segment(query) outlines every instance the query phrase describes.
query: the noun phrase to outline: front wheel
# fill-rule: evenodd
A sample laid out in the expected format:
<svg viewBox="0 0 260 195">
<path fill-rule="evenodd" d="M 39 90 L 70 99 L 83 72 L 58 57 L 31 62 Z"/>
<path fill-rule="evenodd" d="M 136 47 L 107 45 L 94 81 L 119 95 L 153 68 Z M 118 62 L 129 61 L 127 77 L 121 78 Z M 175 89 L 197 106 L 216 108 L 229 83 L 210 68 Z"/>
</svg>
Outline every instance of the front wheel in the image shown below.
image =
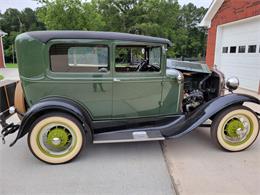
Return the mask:
<svg viewBox="0 0 260 195">
<path fill-rule="evenodd" d="M 28 144 L 31 151 L 37 158 L 47 163 L 54 164 L 60 164 L 68 162 L 75 158 L 80 152 L 82 148 L 85 143 L 85 134 L 83 130 L 82 126 L 78 120 L 72 116 L 67 114 L 61 113 L 49 113 L 38 118 L 33 124 L 30 132 L 28 136 Z"/>
<path fill-rule="evenodd" d="M 247 148 L 253 144 L 257 137 L 259 133 L 259 121 L 257 116 L 252 110 L 247 107 L 243 106 L 233 106 L 219 113 L 214 119 L 211 126 L 211 136 L 213 140 L 217 145 L 226 150 L 234 152 L 237 151 L 241 151 Z"/>
</svg>

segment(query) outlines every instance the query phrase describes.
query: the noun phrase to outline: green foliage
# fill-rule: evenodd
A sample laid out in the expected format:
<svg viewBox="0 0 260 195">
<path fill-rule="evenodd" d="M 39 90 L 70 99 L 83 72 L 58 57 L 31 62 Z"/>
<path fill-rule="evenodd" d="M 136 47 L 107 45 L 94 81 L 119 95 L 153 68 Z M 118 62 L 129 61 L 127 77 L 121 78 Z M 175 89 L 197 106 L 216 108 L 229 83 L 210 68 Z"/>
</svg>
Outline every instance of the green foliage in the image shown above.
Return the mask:
<svg viewBox="0 0 260 195">
<path fill-rule="evenodd" d="M 17 64 L 9 63 L 7 63 L 5 64 L 6 68 L 17 68 L 18 67 Z"/>
<path fill-rule="evenodd" d="M 44 24 L 38 21 L 35 11 L 29 8 L 26 8 L 22 11 L 21 12 L 16 9 L 11 8 L 6 10 L 2 15 L 0 12 L 0 29 L 9 34 L 3 38 L 4 50 L 6 62 L 11 62 L 16 61 L 15 56 L 14 41 L 16 36 L 21 33 L 26 31 L 41 30 L 45 29 Z"/>
<path fill-rule="evenodd" d="M 45 1 L 39 0 L 44 5 L 37 10 L 37 14 L 40 20 L 45 24 L 48 29 L 53 30 L 53 29 L 58 30 L 102 30 L 104 23 L 101 18 L 101 17 L 97 12 L 95 7 L 92 3 L 84 2 L 80 0 L 57 0 L 53 1 L 49 0 L 43 0 Z"/>
<path fill-rule="evenodd" d="M 137 34 L 148 35 L 167 38 L 171 40 L 175 45 L 167 52 L 168 57 L 192 57 L 205 56 L 205 43 L 206 39 L 205 30 L 200 28 L 197 26 L 206 12 L 206 9 L 202 7 L 198 8 L 191 3 L 182 7 L 174 0 L 97 0 L 91 1 L 97 8 L 105 23 L 104 30 L 111 31 L 125 32 Z"/>
<path fill-rule="evenodd" d="M 0 13 L 0 29 L 8 33 L 4 38 L 5 56 L 7 62 L 13 62 L 13 46 L 16 35 L 22 32 L 27 31 L 47 29 L 50 30 L 83 30 L 104 31 L 125 32 L 129 33 L 162 37 L 170 39 L 173 43 L 173 47 L 169 49 L 167 53 L 168 57 L 198 57 L 205 56 L 206 38 L 205 29 L 198 27 L 198 24 L 206 13 L 206 9 L 202 7 L 198 9 L 194 4 L 190 3 L 181 7 L 177 0 L 94 0 L 90 1 L 80 0 L 35 0 L 42 6 L 35 11 L 27 8 L 20 12 L 15 9 L 9 9 L 3 14 Z"/>
</svg>

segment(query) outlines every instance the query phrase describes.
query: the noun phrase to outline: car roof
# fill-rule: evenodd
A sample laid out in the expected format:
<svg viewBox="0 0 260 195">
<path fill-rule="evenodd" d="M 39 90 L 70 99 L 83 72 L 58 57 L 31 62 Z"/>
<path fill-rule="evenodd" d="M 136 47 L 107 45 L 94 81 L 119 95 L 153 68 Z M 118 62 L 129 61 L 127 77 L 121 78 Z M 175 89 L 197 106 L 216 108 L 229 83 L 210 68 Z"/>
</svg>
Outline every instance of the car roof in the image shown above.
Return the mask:
<svg viewBox="0 0 260 195">
<path fill-rule="evenodd" d="M 140 35 L 125 33 L 111 32 L 91 31 L 33 31 L 25 33 L 32 37 L 39 40 L 44 43 L 46 43 L 51 40 L 56 39 L 94 39 L 113 40 L 132 41 L 139 42 L 158 43 L 163 44 L 167 44 L 168 46 L 172 46 L 172 42 L 167 39 L 149 36 Z"/>
</svg>

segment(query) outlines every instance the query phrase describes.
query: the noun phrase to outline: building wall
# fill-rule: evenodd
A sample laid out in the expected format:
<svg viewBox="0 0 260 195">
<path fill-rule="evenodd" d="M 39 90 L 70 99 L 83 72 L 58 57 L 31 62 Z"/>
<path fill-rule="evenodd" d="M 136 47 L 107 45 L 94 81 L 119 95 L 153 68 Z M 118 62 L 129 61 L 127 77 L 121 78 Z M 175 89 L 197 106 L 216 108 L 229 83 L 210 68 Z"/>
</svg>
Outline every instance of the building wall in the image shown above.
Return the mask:
<svg viewBox="0 0 260 195">
<path fill-rule="evenodd" d="M 2 37 L 0 37 L 0 68 L 4 68 L 5 67 L 4 64 L 4 53 L 3 48 Z"/>
<path fill-rule="evenodd" d="M 260 15 L 260 0 L 225 0 L 224 2 L 214 17 L 211 22 L 211 26 L 208 30 L 207 50 L 206 57 L 206 62 L 210 68 L 212 68 L 214 64 L 214 59 L 216 42 L 217 26 L 219 25 L 228 23 L 247 18 L 255 16 Z"/>
</svg>

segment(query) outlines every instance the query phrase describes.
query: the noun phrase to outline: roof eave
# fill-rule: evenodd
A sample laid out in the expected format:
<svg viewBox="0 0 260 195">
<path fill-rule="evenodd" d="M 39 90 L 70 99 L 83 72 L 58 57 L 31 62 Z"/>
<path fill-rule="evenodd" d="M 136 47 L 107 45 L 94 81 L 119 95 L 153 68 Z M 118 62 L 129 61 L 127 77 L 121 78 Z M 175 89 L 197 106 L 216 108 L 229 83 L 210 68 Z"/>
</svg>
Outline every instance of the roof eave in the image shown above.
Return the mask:
<svg viewBox="0 0 260 195">
<path fill-rule="evenodd" d="M 207 12 L 203 18 L 199 25 L 201 27 L 205 27 L 210 28 L 211 26 L 211 21 L 221 6 L 223 4 L 224 0 L 213 0 Z"/>
</svg>

